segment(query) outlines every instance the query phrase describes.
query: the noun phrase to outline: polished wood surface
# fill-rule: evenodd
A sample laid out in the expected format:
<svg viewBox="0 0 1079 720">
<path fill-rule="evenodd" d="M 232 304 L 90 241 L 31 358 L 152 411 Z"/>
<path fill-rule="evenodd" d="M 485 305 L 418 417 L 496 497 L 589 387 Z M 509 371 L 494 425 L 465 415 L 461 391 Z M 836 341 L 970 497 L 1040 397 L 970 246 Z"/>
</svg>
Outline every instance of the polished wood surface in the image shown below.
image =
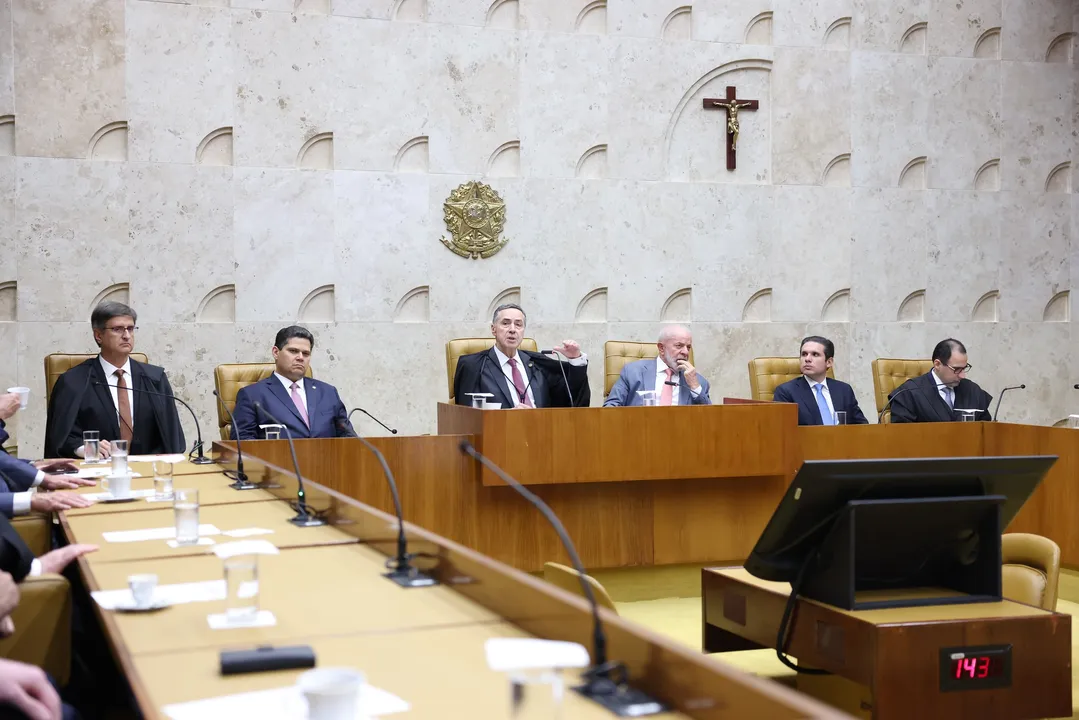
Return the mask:
<svg viewBox="0 0 1079 720">
<path fill-rule="evenodd" d="M 874 719 L 888 720 L 921 716 L 1007 718 L 1057 717 L 1071 713 L 1071 616 L 1007 601 L 973 604 L 846 611 L 800 597 L 796 602 L 788 652 L 802 664 L 827 670 L 872 689 Z M 703 639 L 705 652 L 720 652 L 757 647 L 773 647 L 790 591 L 790 584 L 762 581 L 741 568 L 706 568 L 702 570 Z M 1008 688 L 959 692 L 940 692 L 939 649 L 994 644 L 1012 644 L 1012 685 Z"/>
<path fill-rule="evenodd" d="M 418 527 L 408 526 L 409 550 L 442 584 L 435 588 L 403 589 L 379 576 L 387 552 L 393 552 L 397 527 L 391 516 L 309 481 L 306 489 L 312 504 L 325 510 L 332 527 L 299 529 L 292 548 L 259 560 L 263 607 L 275 611 L 279 625 L 264 629 L 209 631 L 204 615 L 220 608 L 216 602 L 180 605 L 155 613 L 132 615 L 96 610 L 114 653 L 146 718 L 161 718 L 163 704 L 286 685 L 295 680 L 296 671 L 223 678 L 217 675 L 219 650 L 253 647 L 270 641 L 280 645 L 311 643 L 322 665 L 348 665 L 364 670 L 371 681 L 411 702 L 415 717 L 501 717 L 508 703 L 508 681 L 486 668 L 482 644 L 491 637 L 534 636 L 591 644 L 590 608 L 581 599 Z M 839 718 L 843 715 L 778 685 L 751 677 L 657 636 L 603 611 L 611 658 L 625 662 L 635 683 L 673 704 L 676 710 L 666 716 L 726 720 L 754 717 L 785 718 Z M 220 576 L 220 561 L 210 556 L 174 555 L 108 559 L 93 553 L 77 563 L 89 588 L 120 588 L 129 574 L 152 571 L 164 582 L 198 581 Z M 203 519 L 222 529 L 258 524 L 276 531 L 265 538 L 279 545 L 287 530 L 280 527 L 292 513 L 282 500 L 206 507 Z M 102 531 L 147 527 L 146 518 L 157 511 L 130 511 L 61 520 L 70 542 L 96 541 Z M 266 481 L 266 491 L 284 499 L 296 497 L 296 477 L 252 457 L 248 462 L 252 476 Z M 590 719 L 609 715 L 569 694 L 563 717 Z M 326 533 L 350 543 L 322 545 Z M 264 511 L 275 506 L 281 511 L 272 516 Z M 227 457 L 228 447 L 216 448 Z"/>
<path fill-rule="evenodd" d="M 277 499 L 265 490 L 236 491 L 223 482 L 219 469 L 218 471 L 187 474 L 179 474 L 174 477 L 174 486 L 195 489 L 199 491 L 200 506 L 205 506 L 265 501 Z M 171 500 L 158 501 L 154 499 L 139 498 L 131 502 L 123 503 L 98 502 L 87 508 L 78 508 L 67 511 L 68 517 L 146 510 L 171 509 Z M 131 485 L 133 490 L 148 490 L 154 487 L 152 472 L 150 475 L 132 478 Z M 94 494 L 108 491 L 107 482 L 100 482 L 95 486 L 82 487 L 75 491 L 84 494 Z"/>
</svg>

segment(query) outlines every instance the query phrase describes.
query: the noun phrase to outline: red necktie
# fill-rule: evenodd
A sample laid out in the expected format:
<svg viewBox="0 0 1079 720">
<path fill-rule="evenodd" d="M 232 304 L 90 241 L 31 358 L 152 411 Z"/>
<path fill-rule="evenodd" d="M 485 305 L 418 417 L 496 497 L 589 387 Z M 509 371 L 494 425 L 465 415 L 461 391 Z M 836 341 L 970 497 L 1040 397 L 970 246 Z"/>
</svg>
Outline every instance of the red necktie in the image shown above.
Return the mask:
<svg viewBox="0 0 1079 720">
<path fill-rule="evenodd" d="M 115 372 L 117 379 L 116 387 L 118 411 L 120 422 L 120 439 L 130 443 L 133 435 L 133 429 L 131 413 L 130 394 L 124 376 L 124 370 L 118 368 Z"/>
<path fill-rule="evenodd" d="M 527 389 L 522 376 L 517 366 L 517 362 L 515 358 L 510 358 L 509 362 L 511 366 L 512 380 L 515 387 L 521 404 L 530 407 L 534 407 L 527 393 Z"/>
<path fill-rule="evenodd" d="M 666 375 L 666 382 L 661 392 L 659 404 L 661 406 L 672 406 L 673 388 L 674 386 L 666 383 L 670 383 L 674 372 L 669 368 L 665 369 Z"/>
</svg>

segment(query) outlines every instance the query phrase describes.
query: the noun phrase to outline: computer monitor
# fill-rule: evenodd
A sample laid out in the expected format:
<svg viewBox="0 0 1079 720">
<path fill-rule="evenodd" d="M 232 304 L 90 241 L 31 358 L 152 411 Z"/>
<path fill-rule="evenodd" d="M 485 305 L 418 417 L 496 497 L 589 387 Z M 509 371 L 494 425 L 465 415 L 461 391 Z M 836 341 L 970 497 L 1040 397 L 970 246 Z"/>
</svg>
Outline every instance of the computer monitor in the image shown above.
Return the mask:
<svg viewBox="0 0 1079 720">
<path fill-rule="evenodd" d="M 819 548 L 850 501 L 928 498 L 969 498 L 1000 496 L 1000 529 L 1005 528 L 1021 509 L 1056 460 L 1056 456 L 1017 456 L 1013 457 L 984 457 L 810 461 L 804 463 L 787 490 L 745 564 L 746 571 L 765 580 L 794 582 L 812 552 Z M 909 532 L 918 533 L 915 522 Z"/>
</svg>

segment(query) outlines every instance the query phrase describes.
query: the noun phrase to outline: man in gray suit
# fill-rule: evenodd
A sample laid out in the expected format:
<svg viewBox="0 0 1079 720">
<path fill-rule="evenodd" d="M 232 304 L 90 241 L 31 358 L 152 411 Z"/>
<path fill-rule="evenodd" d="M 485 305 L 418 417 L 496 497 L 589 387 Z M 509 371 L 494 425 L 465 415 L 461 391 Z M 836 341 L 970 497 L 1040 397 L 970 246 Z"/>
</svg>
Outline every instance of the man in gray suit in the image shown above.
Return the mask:
<svg viewBox="0 0 1079 720">
<path fill-rule="evenodd" d="M 660 354 L 654 359 L 643 359 L 625 365 L 604 404 L 605 407 L 643 405 L 639 391 L 655 391 L 658 405 L 710 405 L 709 383 L 689 362 L 689 354 L 692 347 L 692 337 L 689 329 L 682 325 L 665 326 L 660 334 L 657 345 Z"/>
</svg>

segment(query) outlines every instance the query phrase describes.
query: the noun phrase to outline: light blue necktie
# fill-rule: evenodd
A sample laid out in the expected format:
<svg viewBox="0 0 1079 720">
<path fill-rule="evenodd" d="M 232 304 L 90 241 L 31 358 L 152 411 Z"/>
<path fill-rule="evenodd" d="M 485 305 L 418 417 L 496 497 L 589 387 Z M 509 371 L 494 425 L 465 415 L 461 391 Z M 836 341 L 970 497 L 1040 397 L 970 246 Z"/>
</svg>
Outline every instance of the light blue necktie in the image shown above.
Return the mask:
<svg viewBox="0 0 1079 720">
<path fill-rule="evenodd" d="M 816 383 L 814 387 L 816 397 L 816 401 L 821 415 L 823 425 L 834 425 L 835 422 L 826 400 L 823 394 L 823 383 Z"/>
<path fill-rule="evenodd" d="M 953 390 L 950 386 L 945 386 L 946 401 L 949 407 L 950 408 L 954 409 L 954 403 Z"/>
</svg>

